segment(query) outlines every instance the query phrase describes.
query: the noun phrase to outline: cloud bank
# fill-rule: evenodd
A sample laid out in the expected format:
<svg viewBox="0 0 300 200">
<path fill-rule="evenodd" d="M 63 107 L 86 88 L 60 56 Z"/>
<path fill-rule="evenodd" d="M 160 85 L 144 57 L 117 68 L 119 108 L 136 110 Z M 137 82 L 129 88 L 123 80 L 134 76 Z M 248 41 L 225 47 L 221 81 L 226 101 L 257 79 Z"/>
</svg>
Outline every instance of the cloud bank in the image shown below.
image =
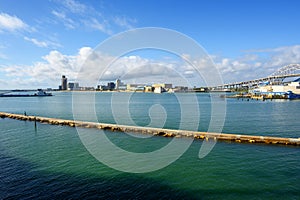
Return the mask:
<svg viewBox="0 0 300 200">
<path fill-rule="evenodd" d="M 10 85 L 14 88 L 31 88 L 37 86 L 57 88 L 60 82 L 61 75 L 66 75 L 70 80 L 74 80 L 78 78 L 78 72 L 80 72 L 80 77 L 86 77 L 86 82 L 82 82 L 81 85 L 88 86 L 96 86 L 95 83 L 112 81 L 119 77 L 126 82 L 133 83 L 171 82 L 178 85 L 185 83 L 179 79 L 191 79 L 196 86 L 200 86 L 205 83 L 200 81 L 199 74 L 194 67 L 184 61 L 164 60 L 156 60 L 142 57 L 137 55 L 125 56 L 118 58 L 99 52 L 95 52 L 89 47 L 83 47 L 77 51 L 77 55 L 66 55 L 56 50 L 50 51 L 48 55 L 43 56 L 41 61 L 37 62 L 30 66 L 21 66 L 16 65 L 8 66 L 0 66 L 1 74 L 6 77 L 10 77 L 9 83 L 4 80 L 0 82 L 2 89 Z M 225 83 L 247 80 L 268 76 L 280 68 L 288 64 L 295 63 L 300 63 L 300 45 L 295 45 L 270 49 L 252 50 L 247 52 L 244 56 L 237 58 L 226 58 L 219 56 L 211 55 L 212 59 L 219 70 Z M 201 73 L 205 73 L 209 71 L 211 67 L 206 59 L 194 60 L 193 64 L 197 66 Z M 189 55 L 182 55 L 183 59 Z M 94 85 L 84 85 L 92 83 Z M 115 62 L 111 63 L 112 59 Z"/>
<path fill-rule="evenodd" d="M 237 58 L 223 58 L 219 56 L 212 56 L 216 64 L 222 73 L 225 82 L 232 82 L 250 80 L 257 78 L 267 77 L 279 69 L 289 64 L 300 63 L 300 45 L 296 45 L 292 46 L 287 46 L 270 49 L 261 49 L 244 51 L 247 53 L 241 57 Z"/>
</svg>

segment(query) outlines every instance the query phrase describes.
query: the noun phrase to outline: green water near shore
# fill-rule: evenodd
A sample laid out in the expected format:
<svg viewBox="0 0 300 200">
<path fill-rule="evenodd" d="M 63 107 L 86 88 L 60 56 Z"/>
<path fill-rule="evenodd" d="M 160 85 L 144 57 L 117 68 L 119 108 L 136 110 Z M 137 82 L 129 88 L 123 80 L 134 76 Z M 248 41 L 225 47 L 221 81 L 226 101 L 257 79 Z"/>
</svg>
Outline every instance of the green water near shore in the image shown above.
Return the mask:
<svg viewBox="0 0 300 200">
<path fill-rule="evenodd" d="M 1 177 L 0 198 L 72 198 L 141 198 L 214 199 L 297 199 L 300 195 L 300 148 L 294 147 L 274 146 L 218 142 L 210 153 L 203 159 L 198 159 L 198 154 L 202 141 L 194 141 L 190 147 L 180 158 L 170 165 L 162 169 L 148 173 L 136 174 L 117 171 L 101 163 L 88 153 L 79 138 L 75 128 L 62 126 L 55 126 L 44 124 L 38 124 L 35 130 L 33 122 L 20 121 L 9 119 L 0 119 L 0 144 L 1 154 L 0 159 Z M 223 132 L 290 137 L 299 137 L 299 101 L 261 102 L 257 101 L 245 102 L 230 99 L 227 103 L 227 114 Z M 29 98 L 0 99 L 0 105 L 1 111 L 17 113 L 22 113 L 26 110 L 28 114 L 50 117 L 72 119 L 72 100 L 71 93 L 58 93 L 50 98 Z M 144 94 L 135 94 L 130 105 L 131 113 L 136 123 L 140 125 L 147 125 L 150 121 L 149 115 L 144 115 L 150 106 L 154 103 L 163 105 L 169 114 L 166 121 L 166 128 L 177 128 L 180 114 L 176 101 L 170 101 L 175 97 Z M 114 132 L 106 132 L 107 136 L 117 145 L 126 150 L 134 152 L 147 152 L 162 147 L 170 142 L 171 138 L 153 137 L 145 139 L 132 137 L 122 133 Z M 97 101 L 96 108 L 99 121 L 103 122 L 114 123 L 114 117 L 110 110 L 110 94 L 99 93 L 96 97 Z M 210 104 L 209 97 L 205 94 L 198 94 L 199 106 L 201 112 L 199 130 L 207 129 L 210 116 Z M 98 130 L 89 129 L 91 134 Z M 156 159 L 164 159 L 163 156 Z"/>
</svg>

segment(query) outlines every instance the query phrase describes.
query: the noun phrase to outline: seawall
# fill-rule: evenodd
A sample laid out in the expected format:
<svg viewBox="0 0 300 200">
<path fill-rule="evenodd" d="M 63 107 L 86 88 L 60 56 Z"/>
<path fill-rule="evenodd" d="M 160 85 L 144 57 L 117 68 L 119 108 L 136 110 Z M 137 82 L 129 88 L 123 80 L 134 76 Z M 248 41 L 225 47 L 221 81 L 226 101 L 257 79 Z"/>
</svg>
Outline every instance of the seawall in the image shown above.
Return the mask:
<svg viewBox="0 0 300 200">
<path fill-rule="evenodd" d="M 260 136 L 237 134 L 220 133 L 201 132 L 182 130 L 178 130 L 157 128 L 143 127 L 112 124 L 103 123 L 99 123 L 79 121 L 60 119 L 43 117 L 37 116 L 28 116 L 19 114 L 15 114 L 3 112 L 0 112 L 0 118 L 8 118 L 26 121 L 33 121 L 41 123 L 45 123 L 54 125 L 58 125 L 74 127 L 94 128 L 112 131 L 126 132 L 130 132 L 144 134 L 149 134 L 158 136 L 169 137 L 192 137 L 196 139 L 205 140 L 215 140 L 235 142 L 242 143 L 260 143 L 278 145 L 287 145 L 300 146 L 300 138 L 284 138 L 280 137 Z"/>
</svg>

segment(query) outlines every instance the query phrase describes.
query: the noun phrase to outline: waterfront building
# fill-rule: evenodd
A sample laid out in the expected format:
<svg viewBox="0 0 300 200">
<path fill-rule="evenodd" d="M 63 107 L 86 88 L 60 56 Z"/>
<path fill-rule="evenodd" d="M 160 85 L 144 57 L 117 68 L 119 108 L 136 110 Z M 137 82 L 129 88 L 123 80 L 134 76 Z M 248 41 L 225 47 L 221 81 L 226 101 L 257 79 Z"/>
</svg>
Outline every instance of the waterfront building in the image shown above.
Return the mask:
<svg viewBox="0 0 300 200">
<path fill-rule="evenodd" d="M 113 82 L 108 82 L 107 85 L 98 85 L 97 88 L 98 91 L 111 91 L 115 89 L 115 83 Z"/>
<path fill-rule="evenodd" d="M 107 85 L 107 89 L 110 90 L 114 90 L 115 88 L 115 83 L 113 82 L 108 82 Z"/>
<path fill-rule="evenodd" d="M 123 83 L 120 79 L 117 79 L 115 83 L 115 88 L 114 89 L 118 91 L 125 91 L 127 89 L 127 85 Z"/>
<path fill-rule="evenodd" d="M 290 91 L 295 94 L 300 94 L 300 78 L 287 84 L 278 85 L 274 85 L 266 84 L 257 88 L 252 90 L 251 93 L 288 93 L 286 92 Z"/>
<path fill-rule="evenodd" d="M 173 88 L 173 92 L 188 92 L 188 87 L 182 86 L 176 86 Z"/>
<path fill-rule="evenodd" d="M 84 91 L 94 91 L 95 89 L 96 88 L 92 87 L 86 86 L 88 87 L 79 87 L 79 90 Z"/>
<path fill-rule="evenodd" d="M 120 79 L 116 79 L 115 88 L 115 90 L 118 90 L 121 84 L 121 80 Z"/>
<path fill-rule="evenodd" d="M 127 84 L 126 89 L 128 91 L 144 91 L 144 84 Z"/>
<path fill-rule="evenodd" d="M 154 87 L 154 93 L 161 93 L 166 92 L 165 88 L 164 88 L 161 86 L 158 86 Z"/>
<path fill-rule="evenodd" d="M 151 86 L 145 86 L 144 88 L 144 92 L 153 92 L 154 90 L 155 89 Z"/>
<path fill-rule="evenodd" d="M 126 91 L 127 87 L 127 86 L 123 84 L 124 85 L 120 85 L 118 89 L 118 91 Z"/>
<path fill-rule="evenodd" d="M 69 82 L 68 84 L 68 88 L 66 89 L 71 90 L 79 90 L 79 83 L 75 82 Z"/>
<path fill-rule="evenodd" d="M 65 75 L 62 75 L 61 84 L 61 90 L 67 90 L 67 79 Z"/>
<path fill-rule="evenodd" d="M 167 90 L 170 89 L 172 89 L 172 84 L 162 83 L 155 83 L 157 84 L 153 84 L 152 87 L 161 87 Z"/>
<path fill-rule="evenodd" d="M 172 84 L 160 83 L 155 83 L 157 84 L 153 84 L 152 86 L 154 89 L 154 93 L 161 93 L 166 92 L 170 90 L 171 92 L 172 88 Z"/>
<path fill-rule="evenodd" d="M 97 88 L 98 91 L 102 91 L 107 90 L 107 86 L 105 85 L 98 85 Z"/>
</svg>

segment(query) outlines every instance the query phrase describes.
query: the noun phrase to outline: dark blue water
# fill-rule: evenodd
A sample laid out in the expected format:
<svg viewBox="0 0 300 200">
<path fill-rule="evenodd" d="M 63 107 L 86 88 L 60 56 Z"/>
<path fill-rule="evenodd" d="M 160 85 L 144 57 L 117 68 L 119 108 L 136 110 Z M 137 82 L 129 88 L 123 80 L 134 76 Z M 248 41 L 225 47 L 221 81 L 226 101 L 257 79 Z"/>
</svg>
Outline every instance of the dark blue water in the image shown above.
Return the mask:
<svg viewBox="0 0 300 200">
<path fill-rule="evenodd" d="M 158 199 L 280 199 L 300 199 L 300 148 L 293 147 L 230 143 L 224 142 L 218 142 L 210 153 L 204 159 L 199 159 L 198 155 L 202 142 L 196 140 L 181 157 L 171 164 L 159 170 L 146 173 L 127 173 L 113 169 L 101 163 L 90 154 L 82 143 L 75 128 L 40 124 L 35 128 L 34 123 L 9 119 L 0 119 L 0 199 L 7 198 L 27 199 L 38 198 L 95 198 L 126 199 L 130 198 L 143 199 L 147 198 Z M 299 137 L 300 101 L 244 101 L 233 99 L 227 99 L 225 124 L 222 132 L 259 135 L 268 135 L 286 137 Z M 171 94 L 150 94 L 136 93 L 131 96 L 128 108 L 131 118 L 137 125 L 145 126 L 159 118 L 165 118 L 164 127 L 178 129 L 181 115 L 180 104 L 175 96 Z M 5 112 L 22 113 L 26 111 L 28 115 L 35 115 L 60 118 L 73 119 L 72 108 L 72 93 L 56 93 L 54 97 L 40 98 L 0 98 L 0 110 Z M 127 151 L 140 153 L 154 151 L 170 143 L 172 139 L 160 137 L 140 138 L 116 132 L 104 132 L 114 144 Z M 115 116 L 111 111 L 111 105 L 116 103 L 111 101 L 111 93 L 97 93 L 95 109 L 99 122 L 116 123 Z M 204 131 L 208 129 L 211 112 L 210 99 L 208 94 L 197 94 L 200 115 L 199 119 L 199 130 Z M 154 105 L 161 105 L 166 110 L 158 115 L 149 116 L 149 109 Z M 89 134 L 98 134 L 98 130 L 90 129 Z M 89 106 L 87 102 L 83 101 L 81 107 Z M 191 112 L 188 118 L 196 117 L 195 113 Z M 90 93 L 83 93 L 79 94 L 87 97 Z M 157 158 L 163 160 L 163 155 Z M 121 107 L 124 106 L 120 98 Z"/>
</svg>

